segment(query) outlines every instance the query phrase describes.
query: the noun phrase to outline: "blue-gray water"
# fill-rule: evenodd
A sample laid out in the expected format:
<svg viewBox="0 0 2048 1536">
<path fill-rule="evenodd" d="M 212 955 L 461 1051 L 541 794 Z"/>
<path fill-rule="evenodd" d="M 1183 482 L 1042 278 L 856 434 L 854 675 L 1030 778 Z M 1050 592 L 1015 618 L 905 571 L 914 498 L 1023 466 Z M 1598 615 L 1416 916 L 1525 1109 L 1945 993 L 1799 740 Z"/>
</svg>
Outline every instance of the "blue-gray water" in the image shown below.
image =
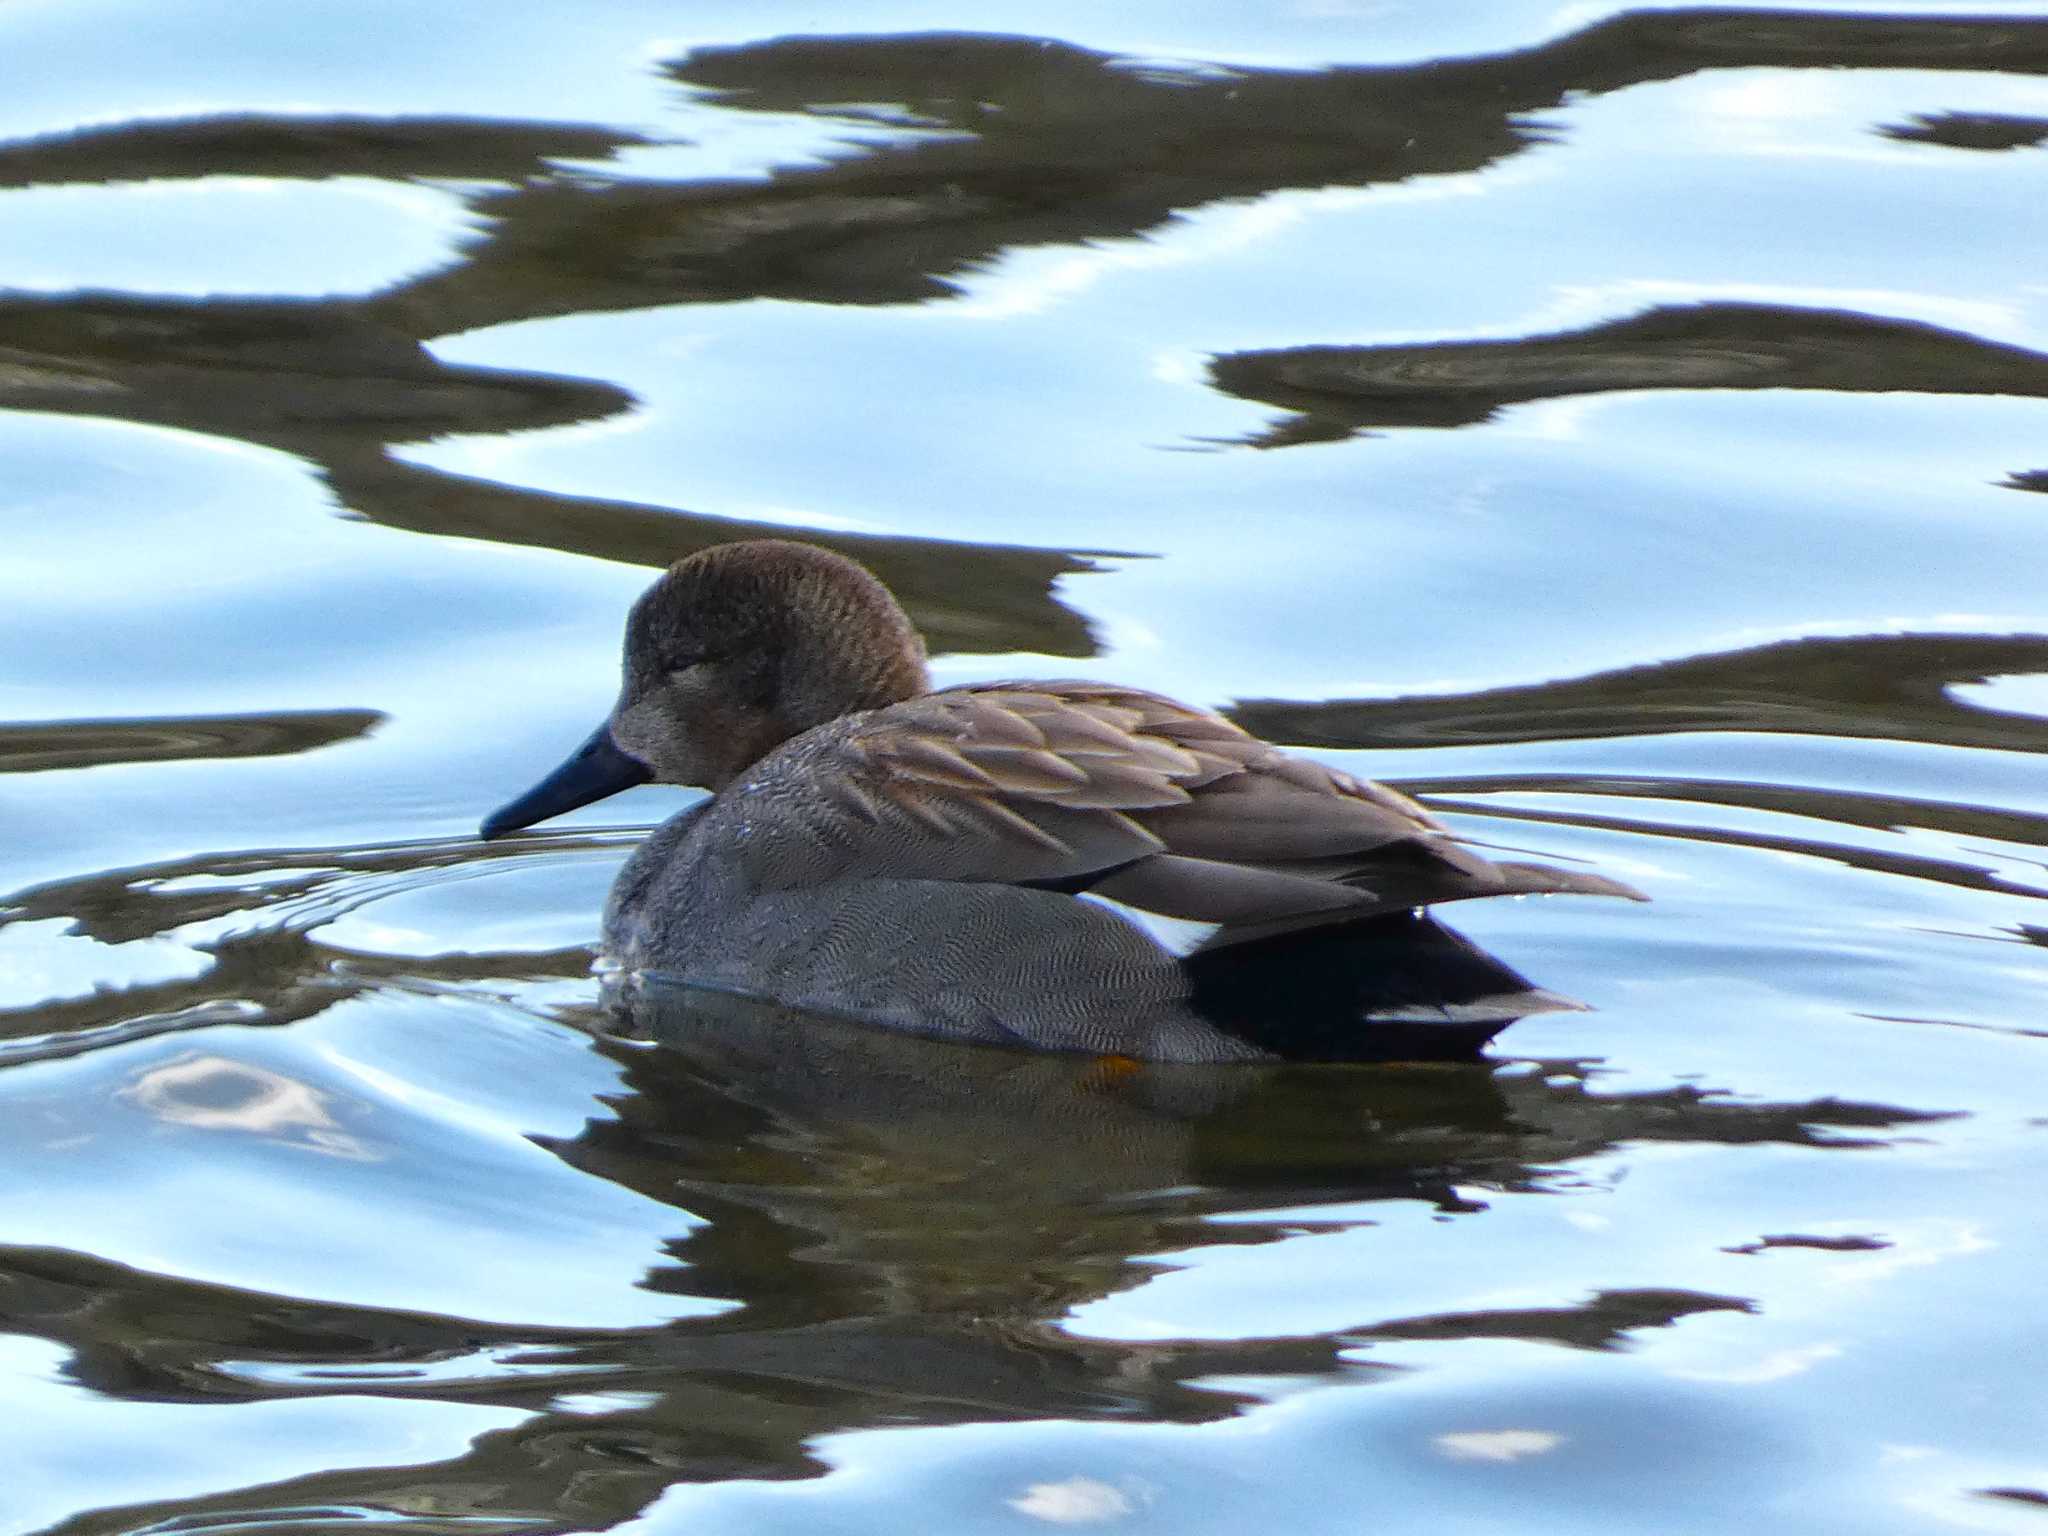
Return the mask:
<svg viewBox="0 0 2048 1536">
<path fill-rule="evenodd" d="M 1646 9 L 1546 4 L 843 6 L 74 0 L 0 8 L 0 1532 L 91 1533 L 1047 1530 L 2037 1532 L 2048 1517 L 2044 1188 L 2048 1173 L 2048 13 L 2037 3 Z M 1476 838 L 1586 860 L 1653 893 L 1651 907 L 1552 898 L 1463 908 L 1457 925 L 1595 1011 L 1516 1025 L 1485 1068 L 1151 1074 L 846 1035 L 690 1052 L 606 1036 L 587 971 L 602 891 L 635 835 L 685 798 L 644 789 L 511 847 L 475 843 L 474 822 L 578 740 L 611 697 L 621 616 L 657 564 L 763 526 L 840 540 L 898 587 L 954 680 L 1034 673 L 1112 677 L 1228 708 L 1259 733 L 1426 792 Z"/>
</svg>

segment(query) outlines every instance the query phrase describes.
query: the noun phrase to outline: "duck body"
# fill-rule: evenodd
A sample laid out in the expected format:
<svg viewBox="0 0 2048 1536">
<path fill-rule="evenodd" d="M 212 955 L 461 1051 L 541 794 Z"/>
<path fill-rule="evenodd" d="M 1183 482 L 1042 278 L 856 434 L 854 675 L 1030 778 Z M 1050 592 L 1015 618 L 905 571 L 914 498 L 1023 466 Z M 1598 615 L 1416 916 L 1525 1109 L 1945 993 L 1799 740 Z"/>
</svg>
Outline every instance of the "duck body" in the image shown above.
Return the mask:
<svg viewBox="0 0 2048 1536">
<path fill-rule="evenodd" d="M 1481 858 L 1407 796 L 1262 743 L 1218 715 L 1140 690 L 1090 682 L 1024 682 L 929 690 L 915 633 L 885 590 L 855 563 L 806 545 L 767 541 L 717 547 L 681 562 L 637 605 L 628 632 L 625 687 L 608 723 L 555 775 L 484 824 L 489 837 L 647 778 L 711 786 L 714 795 L 657 828 L 623 868 L 606 905 L 603 947 L 636 987 L 701 987 L 922 1035 L 986 1044 L 1186 1062 L 1469 1056 L 1516 1016 L 1578 1005 L 1537 988 L 1421 911 L 1437 901 L 1526 892 L 1638 893 L 1596 875 Z"/>
</svg>

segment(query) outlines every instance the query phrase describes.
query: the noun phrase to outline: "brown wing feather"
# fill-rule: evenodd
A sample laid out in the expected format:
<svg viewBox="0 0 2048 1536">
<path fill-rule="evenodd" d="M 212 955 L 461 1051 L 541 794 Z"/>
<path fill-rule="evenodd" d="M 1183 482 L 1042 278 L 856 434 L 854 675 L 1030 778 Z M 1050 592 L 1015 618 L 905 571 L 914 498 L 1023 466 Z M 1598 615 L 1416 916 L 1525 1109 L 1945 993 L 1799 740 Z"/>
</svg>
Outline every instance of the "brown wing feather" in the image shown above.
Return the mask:
<svg viewBox="0 0 2048 1536">
<path fill-rule="evenodd" d="M 1496 865 L 1457 843 L 1437 819 L 1406 795 L 1264 744 L 1219 716 L 1149 693 L 1088 682 L 956 687 L 862 716 L 840 744 L 849 808 L 874 830 L 864 843 L 871 872 L 1012 883 L 1083 885 L 1150 910 L 1224 924 L 1246 937 L 1297 924 L 1481 895 L 1552 889 L 1635 894 L 1617 883 L 1534 865 Z"/>
</svg>

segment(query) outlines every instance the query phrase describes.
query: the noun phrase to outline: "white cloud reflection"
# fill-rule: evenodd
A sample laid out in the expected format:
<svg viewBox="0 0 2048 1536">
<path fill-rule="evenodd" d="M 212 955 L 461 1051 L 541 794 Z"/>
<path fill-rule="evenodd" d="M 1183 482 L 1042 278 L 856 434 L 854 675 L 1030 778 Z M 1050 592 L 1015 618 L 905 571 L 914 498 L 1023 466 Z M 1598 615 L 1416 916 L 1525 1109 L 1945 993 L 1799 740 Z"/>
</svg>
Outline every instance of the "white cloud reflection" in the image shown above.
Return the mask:
<svg viewBox="0 0 2048 1536">
<path fill-rule="evenodd" d="M 119 1095 L 162 1123 L 199 1130 L 239 1132 L 354 1161 L 372 1160 L 373 1151 L 339 1126 L 328 1107 L 328 1096 L 309 1084 L 268 1068 L 214 1054 L 190 1054 L 139 1072 Z"/>
<path fill-rule="evenodd" d="M 1566 1437 L 1553 1431 L 1521 1428 L 1444 1433 L 1434 1437 L 1433 1443 L 1442 1454 L 1453 1459 L 1508 1463 L 1549 1452 L 1565 1442 Z"/>
<path fill-rule="evenodd" d="M 1127 1481 L 1124 1489 L 1092 1477 L 1076 1476 L 1062 1481 L 1033 1484 L 1021 1495 L 1006 1501 L 1009 1507 L 1032 1518 L 1060 1525 L 1097 1524 L 1133 1515 L 1147 1499 L 1143 1489 Z"/>
</svg>

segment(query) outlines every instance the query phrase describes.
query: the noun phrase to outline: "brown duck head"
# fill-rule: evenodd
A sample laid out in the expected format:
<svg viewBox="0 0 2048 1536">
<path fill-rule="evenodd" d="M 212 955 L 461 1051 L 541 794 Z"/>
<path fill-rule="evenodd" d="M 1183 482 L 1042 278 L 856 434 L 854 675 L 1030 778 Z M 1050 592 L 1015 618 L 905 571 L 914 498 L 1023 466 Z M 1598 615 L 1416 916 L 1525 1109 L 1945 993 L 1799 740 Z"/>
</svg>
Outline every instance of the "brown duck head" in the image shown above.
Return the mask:
<svg viewBox="0 0 2048 1536">
<path fill-rule="evenodd" d="M 480 828 L 484 838 L 501 836 L 645 781 L 720 789 L 774 748 L 806 730 L 859 710 L 881 707 L 928 691 L 922 640 L 888 590 L 857 562 L 814 546 L 770 539 L 718 545 L 675 563 L 634 605 L 626 625 L 622 692 L 609 717 L 569 759 L 527 793 L 491 814 Z"/>
</svg>

